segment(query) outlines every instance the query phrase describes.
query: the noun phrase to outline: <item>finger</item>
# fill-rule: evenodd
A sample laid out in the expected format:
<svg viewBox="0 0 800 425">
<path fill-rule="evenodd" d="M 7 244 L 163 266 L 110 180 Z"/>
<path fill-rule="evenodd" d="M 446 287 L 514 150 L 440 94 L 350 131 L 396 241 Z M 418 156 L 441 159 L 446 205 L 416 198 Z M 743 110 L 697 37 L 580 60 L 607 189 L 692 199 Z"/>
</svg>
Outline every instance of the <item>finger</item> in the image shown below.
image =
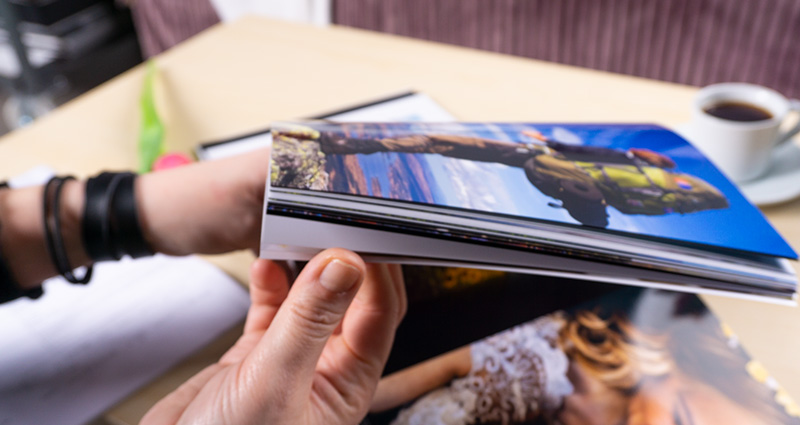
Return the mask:
<svg viewBox="0 0 800 425">
<path fill-rule="evenodd" d="M 399 324 L 407 312 L 408 302 L 404 282 L 402 267 L 398 264 L 386 264 L 389 270 L 394 283 L 393 286 L 396 291 L 396 296 L 400 303 L 399 304 L 400 308 L 398 310 L 397 324 Z M 341 333 L 341 325 L 334 331 L 334 335 L 337 335 Z"/>
<path fill-rule="evenodd" d="M 140 421 L 140 425 L 169 425 L 176 424 L 188 406 L 207 383 L 211 379 L 224 367 L 219 364 L 214 364 L 206 368 L 194 376 L 183 384 L 177 389 L 162 399 L 151 408 Z"/>
<path fill-rule="evenodd" d="M 398 264 L 389 264 L 387 266 L 392 274 L 393 281 L 397 294 L 400 305 L 397 322 L 398 326 L 406 314 L 408 307 L 408 303 L 402 267 Z"/>
<path fill-rule="evenodd" d="M 269 326 L 280 306 L 287 296 L 289 288 L 285 270 L 279 264 L 269 260 L 258 259 L 251 265 L 250 276 L 250 284 L 251 302 L 244 328 L 243 334 L 236 343 L 219 360 L 220 364 L 227 365 L 239 362 L 247 356 L 262 338 L 264 332 Z"/>
<path fill-rule="evenodd" d="M 367 268 L 367 275 L 362 286 L 347 313 L 342 326 L 342 333 L 331 341 L 320 362 L 319 371 L 333 382 L 333 387 L 351 394 L 341 394 L 362 399 L 352 399 L 351 403 L 368 403 L 381 374 L 389 354 L 394 337 L 394 332 L 404 311 L 404 287 L 402 277 L 397 267 L 370 264 Z"/>
<path fill-rule="evenodd" d="M 250 287 L 251 303 L 244 329 L 245 334 L 253 332 L 266 330 L 274 318 L 280 306 L 287 297 L 289 289 L 288 280 L 284 269 L 278 264 L 270 260 L 258 259 L 252 264 L 250 271 Z"/>
<path fill-rule="evenodd" d="M 359 287 L 365 273 L 365 264 L 358 255 L 344 249 L 331 249 L 322 252 L 309 262 L 296 280 L 286 299 L 256 348 L 245 361 L 245 369 L 251 378 L 274 381 L 278 379 L 277 385 L 300 385 L 309 390 L 317 362 L 326 343 L 340 322 Z"/>
<path fill-rule="evenodd" d="M 364 358 L 373 356 L 380 351 L 387 354 L 394 336 L 394 331 L 405 312 L 405 290 L 404 283 L 399 266 L 382 264 L 370 264 L 367 268 L 367 276 L 352 305 L 346 316 L 342 333 L 343 337 L 357 356 Z"/>
</svg>

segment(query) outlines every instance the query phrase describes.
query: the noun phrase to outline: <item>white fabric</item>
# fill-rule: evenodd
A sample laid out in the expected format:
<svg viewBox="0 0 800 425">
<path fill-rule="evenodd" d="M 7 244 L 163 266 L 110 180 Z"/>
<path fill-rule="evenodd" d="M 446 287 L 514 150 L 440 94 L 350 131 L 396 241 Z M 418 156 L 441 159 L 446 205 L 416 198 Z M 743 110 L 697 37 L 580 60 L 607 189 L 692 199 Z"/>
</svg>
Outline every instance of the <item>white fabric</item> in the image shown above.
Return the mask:
<svg viewBox="0 0 800 425">
<path fill-rule="evenodd" d="M 235 20 L 245 15 L 259 15 L 277 19 L 321 25 L 328 25 L 331 20 L 331 0 L 209 0 L 223 22 Z"/>
<path fill-rule="evenodd" d="M 393 424 L 421 425 L 428 424 L 464 425 L 489 422 L 506 424 L 523 421 L 536 416 L 544 411 L 558 409 L 564 398 L 575 390 L 567 377 L 568 358 L 557 345 L 558 333 L 565 323 L 562 313 L 555 313 L 518 326 L 472 344 L 471 351 L 472 368 L 467 376 L 453 380 L 449 387 L 438 389 L 422 397 L 410 407 L 400 412 Z"/>
</svg>

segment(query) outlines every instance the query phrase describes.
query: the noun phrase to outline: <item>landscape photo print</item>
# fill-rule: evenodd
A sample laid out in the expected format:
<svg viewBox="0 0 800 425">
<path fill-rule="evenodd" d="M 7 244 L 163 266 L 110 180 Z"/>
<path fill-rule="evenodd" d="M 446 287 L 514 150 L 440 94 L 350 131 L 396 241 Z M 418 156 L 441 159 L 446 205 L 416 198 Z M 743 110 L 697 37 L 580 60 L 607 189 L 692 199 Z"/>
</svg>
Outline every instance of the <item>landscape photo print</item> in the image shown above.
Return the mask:
<svg viewBox="0 0 800 425">
<path fill-rule="evenodd" d="M 271 180 L 272 186 L 396 200 L 626 233 L 792 258 L 792 251 L 762 216 L 706 158 L 677 134 L 655 125 L 587 124 L 436 123 L 323 123 L 275 124 Z M 747 232 L 738 231 L 741 222 L 751 223 Z"/>
</svg>

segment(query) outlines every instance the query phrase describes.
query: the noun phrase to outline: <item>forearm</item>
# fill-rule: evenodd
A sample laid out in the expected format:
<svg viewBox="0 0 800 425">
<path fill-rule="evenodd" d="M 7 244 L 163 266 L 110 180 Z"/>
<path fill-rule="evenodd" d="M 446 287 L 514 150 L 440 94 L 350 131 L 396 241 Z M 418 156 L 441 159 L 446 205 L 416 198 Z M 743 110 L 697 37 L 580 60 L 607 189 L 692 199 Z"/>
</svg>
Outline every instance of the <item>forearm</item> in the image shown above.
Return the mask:
<svg viewBox="0 0 800 425">
<path fill-rule="evenodd" d="M 211 254 L 258 247 L 264 190 L 269 158 L 267 149 L 225 160 L 195 164 L 170 170 L 151 173 L 137 177 L 134 186 L 135 205 L 142 236 L 151 250 L 172 255 L 185 255 L 197 253 Z M 43 186 L 0 191 L 0 251 L 19 287 L 25 289 L 36 287 L 45 279 L 58 274 L 47 248 L 43 216 Z M 90 265 L 91 261 L 84 245 L 82 229 L 86 199 L 86 182 L 70 180 L 64 184 L 58 211 L 65 251 L 71 267 Z"/>
<path fill-rule="evenodd" d="M 269 151 L 265 149 L 228 159 L 197 164 L 139 176 L 136 188 L 139 216 L 145 238 L 156 251 L 172 255 L 185 255 L 194 253 L 213 254 L 245 249 L 257 250 L 260 238 L 260 227 L 265 184 L 269 162 Z"/>
<path fill-rule="evenodd" d="M 36 288 L 44 279 L 58 274 L 46 247 L 42 208 L 43 186 L 38 186 L 13 190 L 0 190 L 0 246 L 3 256 L 19 286 L 23 289 Z M 73 267 L 88 265 L 90 261 L 83 246 L 81 238 L 81 224 L 84 201 L 84 182 L 68 181 L 64 185 L 59 212 L 61 223 L 61 231 L 68 260 Z"/>
<path fill-rule="evenodd" d="M 467 375 L 471 368 L 470 346 L 465 346 L 394 373 L 381 379 L 372 402 L 370 410 L 374 412 L 380 412 L 397 407 L 416 399 L 437 388 L 442 387 L 455 378 Z"/>
</svg>

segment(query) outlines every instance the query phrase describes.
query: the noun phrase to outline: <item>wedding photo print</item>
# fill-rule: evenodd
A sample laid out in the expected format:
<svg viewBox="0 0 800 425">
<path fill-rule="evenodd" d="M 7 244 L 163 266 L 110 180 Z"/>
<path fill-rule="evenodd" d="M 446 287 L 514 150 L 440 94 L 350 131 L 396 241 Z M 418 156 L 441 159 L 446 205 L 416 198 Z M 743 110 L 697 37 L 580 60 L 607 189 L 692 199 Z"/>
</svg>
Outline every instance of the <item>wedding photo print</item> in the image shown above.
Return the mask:
<svg viewBox="0 0 800 425">
<path fill-rule="evenodd" d="M 788 258 L 796 256 L 753 205 L 705 157 L 678 135 L 659 126 L 630 124 L 350 123 L 306 122 L 273 125 L 272 188 L 295 189 L 409 203 L 527 220 L 705 245 Z M 731 231 L 744 222 L 752 226 L 747 232 Z"/>
<path fill-rule="evenodd" d="M 409 319 L 401 324 L 386 376 L 380 381 L 368 421 L 369 425 L 466 424 L 642 425 L 647 424 L 693 425 L 716 424 L 800 424 L 800 410 L 760 363 L 749 358 L 733 332 L 719 321 L 696 295 L 577 282 L 529 282 L 539 277 L 482 270 L 406 266 L 404 270 L 409 291 Z M 462 340 L 527 316 L 525 322 L 458 346 Z"/>
</svg>

